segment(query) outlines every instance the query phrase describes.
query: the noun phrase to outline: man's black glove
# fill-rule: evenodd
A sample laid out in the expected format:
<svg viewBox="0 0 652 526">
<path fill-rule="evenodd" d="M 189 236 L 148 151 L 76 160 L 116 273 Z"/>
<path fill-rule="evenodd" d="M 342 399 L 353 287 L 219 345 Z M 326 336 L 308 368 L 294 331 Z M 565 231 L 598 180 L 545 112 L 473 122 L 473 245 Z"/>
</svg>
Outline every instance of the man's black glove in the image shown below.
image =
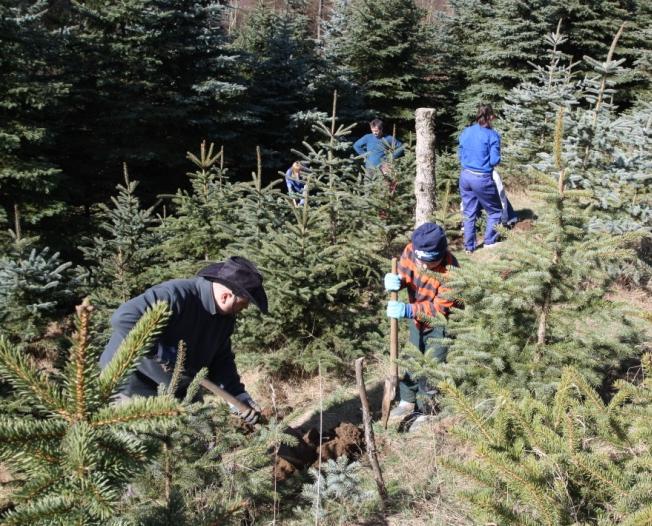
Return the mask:
<svg viewBox="0 0 652 526">
<path fill-rule="evenodd" d="M 261 409 L 259 405 L 255 402 L 247 392 L 243 392 L 235 397 L 237 398 L 249 406 L 248 410 L 242 412 L 238 412 L 238 416 L 244 420 L 247 424 L 252 425 L 257 423 L 261 415 Z"/>
<path fill-rule="evenodd" d="M 244 420 L 244 422 L 250 425 L 253 425 L 257 423 L 260 417 L 260 413 L 251 407 L 250 409 L 244 412 L 238 412 L 238 416 Z"/>
</svg>

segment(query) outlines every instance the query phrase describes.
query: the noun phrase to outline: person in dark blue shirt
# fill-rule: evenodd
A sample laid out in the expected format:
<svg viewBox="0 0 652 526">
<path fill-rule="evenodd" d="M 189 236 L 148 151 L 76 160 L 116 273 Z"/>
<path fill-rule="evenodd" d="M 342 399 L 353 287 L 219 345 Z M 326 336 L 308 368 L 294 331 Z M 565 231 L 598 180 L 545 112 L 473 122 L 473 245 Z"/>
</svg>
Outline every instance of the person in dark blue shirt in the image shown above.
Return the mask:
<svg viewBox="0 0 652 526">
<path fill-rule="evenodd" d="M 375 119 L 370 122 L 371 133 L 365 135 L 356 141 L 353 145 L 355 152 L 359 155 L 364 155 L 366 169 L 369 171 L 380 167 L 381 171 L 385 172 L 386 168 L 386 162 L 388 154 L 394 159 L 400 157 L 404 152 L 403 144 L 397 139 L 391 135 L 384 135 L 382 119 Z"/>
<path fill-rule="evenodd" d="M 255 423 L 259 417 L 260 409 L 245 390 L 237 370 L 231 346 L 231 336 L 235 327 L 235 315 L 253 303 L 265 314 L 268 310 L 268 301 L 263 285 L 263 278 L 253 263 L 242 257 L 232 257 L 225 261 L 211 264 L 199 271 L 196 277 L 188 279 L 174 279 L 155 286 L 120 306 L 111 317 L 112 335 L 100 358 L 100 367 L 104 368 L 110 362 L 122 342 L 147 309 L 159 301 L 166 301 L 171 312 L 165 327 L 146 356 L 138 362 L 136 370 L 119 390 L 119 399 L 125 399 L 135 395 L 146 396 L 156 396 L 159 383 L 168 385 L 171 380 L 180 341 L 184 341 L 187 351 L 182 378 L 179 384 L 178 394 L 182 395 L 192 379 L 204 367 L 208 367 L 208 379 L 250 406 L 252 411 L 239 415 L 249 423 Z"/>
<path fill-rule="evenodd" d="M 472 253 L 476 248 L 476 222 L 483 209 L 487 214 L 487 223 L 484 238 L 484 246 L 489 247 L 495 244 L 498 240 L 499 235 L 495 228 L 501 221 L 503 213 L 502 205 L 496 184 L 492 177 L 493 170 L 501 161 L 501 142 L 500 135 L 490 127 L 495 117 L 492 107 L 488 105 L 480 105 L 477 112 L 476 123 L 464 129 L 459 138 L 459 157 L 462 169 L 459 182 L 459 186 L 463 208 L 464 244 L 467 253 Z"/>
</svg>

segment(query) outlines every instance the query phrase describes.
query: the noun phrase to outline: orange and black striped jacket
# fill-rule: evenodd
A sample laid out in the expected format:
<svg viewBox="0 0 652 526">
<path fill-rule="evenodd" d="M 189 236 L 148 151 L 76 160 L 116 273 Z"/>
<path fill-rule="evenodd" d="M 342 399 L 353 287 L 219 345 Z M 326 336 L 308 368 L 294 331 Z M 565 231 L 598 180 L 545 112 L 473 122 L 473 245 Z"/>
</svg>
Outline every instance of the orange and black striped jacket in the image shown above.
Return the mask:
<svg viewBox="0 0 652 526">
<path fill-rule="evenodd" d="M 448 315 L 455 302 L 444 298 L 442 294 L 451 290 L 441 285 L 440 281 L 433 275 L 438 273 L 446 276 L 450 267 L 458 267 L 459 265 L 455 257 L 448 250 L 442 262 L 434 269 L 426 272 L 418 266 L 412 243 L 409 243 L 403 251 L 398 266 L 398 271 L 402 284 L 406 286 L 410 303 L 412 307 L 416 325 L 421 329 L 430 327 L 423 317 L 435 318 L 438 312 L 446 316 Z"/>
</svg>

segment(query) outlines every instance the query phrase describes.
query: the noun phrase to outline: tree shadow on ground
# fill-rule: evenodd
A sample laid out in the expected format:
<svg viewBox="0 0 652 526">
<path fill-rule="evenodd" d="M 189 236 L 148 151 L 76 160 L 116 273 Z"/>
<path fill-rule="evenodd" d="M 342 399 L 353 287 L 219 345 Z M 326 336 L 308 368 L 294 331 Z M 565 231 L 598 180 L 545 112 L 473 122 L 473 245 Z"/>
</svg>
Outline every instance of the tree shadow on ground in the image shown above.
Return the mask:
<svg viewBox="0 0 652 526">
<path fill-rule="evenodd" d="M 332 429 L 337 426 L 342 422 L 349 422 L 357 425 L 362 423 L 362 412 L 360 399 L 356 391 L 356 395 L 352 394 L 349 398 L 326 406 L 323 411 L 321 425 L 324 430 Z M 367 393 L 372 419 L 374 421 L 380 418 L 383 392 L 384 386 L 384 382 L 380 381 L 367 387 Z M 293 428 L 306 431 L 312 428 L 319 429 L 320 425 L 320 412 L 318 407 L 294 420 L 291 424 Z"/>
<path fill-rule="evenodd" d="M 520 221 L 527 220 L 531 220 L 533 221 L 537 219 L 537 215 L 536 214 L 532 209 L 527 208 L 524 208 L 520 209 L 515 209 L 515 212 Z"/>
</svg>

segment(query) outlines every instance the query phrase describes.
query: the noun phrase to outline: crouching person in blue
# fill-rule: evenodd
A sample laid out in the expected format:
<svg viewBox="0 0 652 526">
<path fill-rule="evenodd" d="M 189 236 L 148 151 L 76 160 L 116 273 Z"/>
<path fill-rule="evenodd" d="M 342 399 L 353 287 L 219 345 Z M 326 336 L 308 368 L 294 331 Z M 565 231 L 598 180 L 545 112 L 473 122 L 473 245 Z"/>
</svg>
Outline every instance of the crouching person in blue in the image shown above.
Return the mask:
<svg viewBox="0 0 652 526">
<path fill-rule="evenodd" d="M 288 192 L 292 199 L 295 206 L 301 206 L 304 204 L 303 193 L 304 193 L 305 181 L 302 177 L 302 171 L 304 168 L 300 161 L 295 161 L 285 173 L 285 180 Z"/>
<path fill-rule="evenodd" d="M 254 424 L 260 416 L 260 409 L 245 390 L 238 374 L 231 346 L 231 337 L 235 327 L 236 315 L 253 303 L 264 313 L 268 313 L 268 301 L 263 285 L 263 277 L 253 263 L 242 257 L 232 257 L 225 261 L 211 264 L 199 271 L 195 278 L 170 280 L 155 286 L 120 306 L 111 317 L 112 335 L 100 358 L 100 365 L 103 369 L 112 359 L 121 343 L 147 309 L 159 301 L 167 302 L 171 311 L 169 320 L 151 350 L 138 364 L 136 370 L 122 387 L 118 396 L 123 399 L 136 395 L 156 397 L 159 384 L 169 385 L 174 367 L 179 342 L 184 341 L 187 348 L 185 368 L 178 392 L 183 393 L 194 376 L 204 367 L 208 367 L 208 379 L 250 406 L 251 410 L 239 415 L 248 423 Z"/>
</svg>

